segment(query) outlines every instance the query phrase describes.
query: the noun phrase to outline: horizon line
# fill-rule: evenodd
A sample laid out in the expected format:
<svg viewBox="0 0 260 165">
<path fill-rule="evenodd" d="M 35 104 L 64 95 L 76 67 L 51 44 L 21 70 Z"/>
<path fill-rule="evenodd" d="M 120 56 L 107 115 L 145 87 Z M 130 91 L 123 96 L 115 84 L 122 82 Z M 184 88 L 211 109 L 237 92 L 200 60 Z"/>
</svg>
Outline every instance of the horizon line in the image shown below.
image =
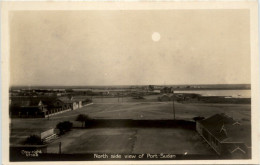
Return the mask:
<svg viewBox="0 0 260 165">
<path fill-rule="evenodd" d="M 48 87 L 56 86 L 65 87 L 77 87 L 94 86 L 101 86 L 99 87 L 106 86 L 150 86 L 148 85 L 157 86 L 177 86 L 194 85 L 251 85 L 251 83 L 240 83 L 234 84 L 236 83 L 229 83 L 225 84 L 223 83 L 215 84 L 211 83 L 213 84 L 149 84 L 133 85 L 134 84 L 128 85 L 11 85 L 8 87 L 24 87 L 22 86 L 31 87 L 39 87 L 43 86 Z"/>
</svg>

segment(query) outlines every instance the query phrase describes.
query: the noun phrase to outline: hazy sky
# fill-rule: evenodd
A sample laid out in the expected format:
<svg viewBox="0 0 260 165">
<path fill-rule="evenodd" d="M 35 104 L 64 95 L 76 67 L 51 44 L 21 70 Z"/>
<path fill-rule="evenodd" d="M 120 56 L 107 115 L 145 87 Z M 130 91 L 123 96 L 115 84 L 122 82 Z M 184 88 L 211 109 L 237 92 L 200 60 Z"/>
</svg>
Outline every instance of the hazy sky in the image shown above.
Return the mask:
<svg viewBox="0 0 260 165">
<path fill-rule="evenodd" d="M 11 85 L 138 85 L 161 84 L 201 84 L 250 83 L 250 47 L 249 10 L 157 10 L 151 11 L 145 11 L 18 11 L 10 13 L 11 65 Z M 157 35 L 153 41 L 152 35 L 155 31 Z"/>
</svg>

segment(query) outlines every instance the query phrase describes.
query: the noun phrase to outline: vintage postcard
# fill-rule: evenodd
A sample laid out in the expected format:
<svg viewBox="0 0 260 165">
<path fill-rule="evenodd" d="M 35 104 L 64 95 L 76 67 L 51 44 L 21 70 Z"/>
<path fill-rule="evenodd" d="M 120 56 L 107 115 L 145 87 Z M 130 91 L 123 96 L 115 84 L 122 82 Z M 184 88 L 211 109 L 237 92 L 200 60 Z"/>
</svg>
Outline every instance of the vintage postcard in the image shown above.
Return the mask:
<svg viewBox="0 0 260 165">
<path fill-rule="evenodd" d="M 258 1 L 170 2 L 58 2 L 45 2 L 2 2 L 1 35 L 2 98 L 1 103 L 2 116 L 3 164 L 18 164 L 38 163 L 61 164 L 173 164 L 259 164 L 259 76 L 258 33 Z"/>
</svg>

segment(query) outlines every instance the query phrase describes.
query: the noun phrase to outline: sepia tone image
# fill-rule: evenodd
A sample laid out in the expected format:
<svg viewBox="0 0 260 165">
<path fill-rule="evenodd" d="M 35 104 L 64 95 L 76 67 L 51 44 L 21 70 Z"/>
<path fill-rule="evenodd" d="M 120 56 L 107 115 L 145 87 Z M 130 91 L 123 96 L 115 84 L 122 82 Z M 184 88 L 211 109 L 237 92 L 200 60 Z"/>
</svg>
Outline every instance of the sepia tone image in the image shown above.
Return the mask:
<svg viewBox="0 0 260 165">
<path fill-rule="evenodd" d="M 69 10 L 53 10 L 9 11 L 8 17 L 10 40 L 10 69 L 9 112 L 10 124 L 9 153 L 11 162 L 38 161 L 71 161 L 132 160 L 136 161 L 145 160 L 235 160 L 242 159 L 246 160 L 252 158 L 252 145 L 251 128 L 252 124 L 251 109 L 251 78 L 250 9 L 233 9 L 177 10 L 170 10 L 85 10 L 79 11 Z"/>
</svg>

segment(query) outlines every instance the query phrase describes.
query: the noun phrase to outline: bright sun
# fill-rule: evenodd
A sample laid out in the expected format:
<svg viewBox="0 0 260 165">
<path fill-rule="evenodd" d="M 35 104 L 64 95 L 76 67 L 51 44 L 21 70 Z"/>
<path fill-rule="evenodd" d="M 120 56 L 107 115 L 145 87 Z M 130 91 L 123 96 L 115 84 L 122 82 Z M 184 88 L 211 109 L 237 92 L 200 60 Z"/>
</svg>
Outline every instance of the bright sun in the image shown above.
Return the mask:
<svg viewBox="0 0 260 165">
<path fill-rule="evenodd" d="M 157 32 L 153 32 L 152 36 L 152 40 L 155 42 L 159 41 L 161 37 L 160 33 Z"/>
</svg>

